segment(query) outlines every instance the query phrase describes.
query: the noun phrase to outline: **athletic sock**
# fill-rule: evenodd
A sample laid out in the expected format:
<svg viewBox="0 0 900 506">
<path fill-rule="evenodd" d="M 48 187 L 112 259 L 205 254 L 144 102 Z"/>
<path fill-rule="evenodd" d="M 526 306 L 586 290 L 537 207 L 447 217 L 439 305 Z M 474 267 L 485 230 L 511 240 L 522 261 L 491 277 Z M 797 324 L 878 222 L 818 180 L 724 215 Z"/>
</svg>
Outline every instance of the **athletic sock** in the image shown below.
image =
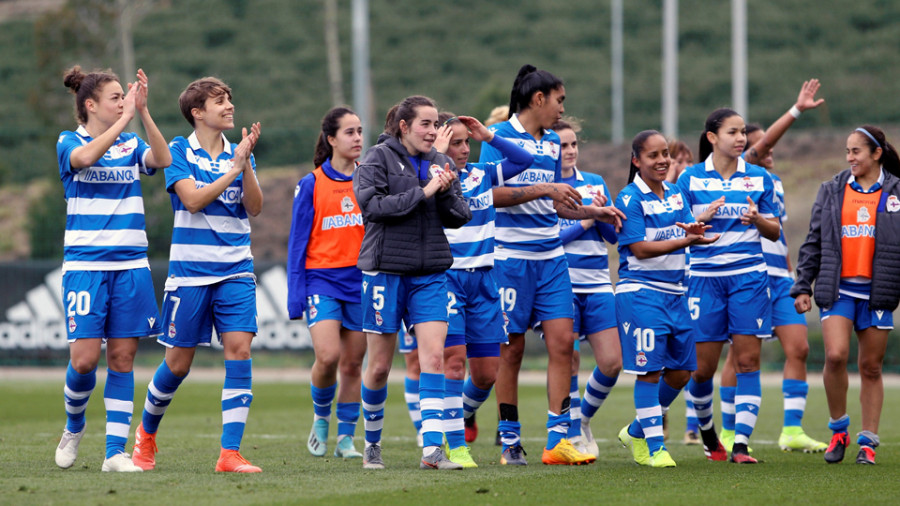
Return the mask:
<svg viewBox="0 0 900 506">
<path fill-rule="evenodd" d="M 172 400 L 175 392 L 187 375 L 180 377 L 173 375 L 164 359 L 157 369 L 149 385 L 142 416 L 142 426 L 145 433 L 152 434 L 157 433 L 159 424 Z"/>
<path fill-rule="evenodd" d="M 361 387 L 362 405 L 362 409 L 364 422 L 365 440 L 368 445 L 380 443 L 384 419 L 384 409 L 387 396 L 387 385 L 377 390 L 371 390 L 363 383 Z"/>
<path fill-rule="evenodd" d="M 222 449 L 239 450 L 253 397 L 252 390 L 252 359 L 246 360 L 225 360 L 225 379 L 222 394 L 222 408 L 223 430 L 221 440 Z"/>
<path fill-rule="evenodd" d="M 422 418 L 420 406 L 420 379 L 411 379 L 407 377 L 404 381 L 404 395 L 409 415 L 415 427 L 417 434 L 421 433 L 422 425 Z"/>
<path fill-rule="evenodd" d="M 659 399 L 660 390 L 658 384 L 640 381 L 636 381 L 634 389 L 634 403 L 637 414 L 637 420 L 643 433 L 651 456 L 664 447 L 664 436 L 662 428 L 662 411 Z"/>
<path fill-rule="evenodd" d="M 783 425 L 785 428 L 790 427 L 801 427 L 802 423 L 802 419 L 804 415 L 809 387 L 806 381 L 791 379 L 784 379 L 782 386 L 784 401 L 784 418 Z"/>
<path fill-rule="evenodd" d="M 847 433 L 850 423 L 850 418 L 848 414 L 846 414 L 841 417 L 837 419 L 829 419 L 828 427 L 832 430 L 834 434 L 841 433 Z"/>
<path fill-rule="evenodd" d="M 520 444 L 520 438 L 521 426 L 518 417 L 517 406 L 509 404 L 501 404 L 499 406 L 499 412 L 498 431 L 500 435 L 503 450 L 509 447 Z"/>
<path fill-rule="evenodd" d="M 91 394 L 96 384 L 96 367 L 90 372 L 83 374 L 78 373 L 72 366 L 70 361 L 67 370 L 64 388 L 64 400 L 67 417 L 66 430 L 73 433 L 77 433 L 83 431 L 85 426 L 85 410 Z"/>
<path fill-rule="evenodd" d="M 565 407 L 563 413 L 557 414 L 548 410 L 548 418 L 546 426 L 548 431 L 546 449 L 550 450 L 554 449 L 561 440 L 565 438 L 571 421 L 571 416 Z"/>
<path fill-rule="evenodd" d="M 713 379 L 702 383 L 691 381 L 690 384 L 691 389 L 690 392 L 693 399 L 694 406 L 700 428 L 707 431 L 713 424 L 713 412 L 712 408 L 713 398 Z"/>
<path fill-rule="evenodd" d="M 132 371 L 125 373 L 113 371 L 108 369 L 106 383 L 104 391 L 104 402 L 106 410 L 106 458 L 110 458 L 120 453 L 124 453 L 130 430 L 130 424 L 133 416 L 134 382 L 134 376 Z"/>
<path fill-rule="evenodd" d="M 724 386 L 720 386 L 719 389 L 721 413 L 722 413 L 722 429 L 728 431 L 735 431 L 735 418 L 736 414 L 735 407 L 735 397 L 737 387 Z"/>
<path fill-rule="evenodd" d="M 857 434 L 857 444 L 861 446 L 868 446 L 874 449 L 880 445 L 880 439 L 877 434 L 870 431 L 862 431 Z"/>
<path fill-rule="evenodd" d="M 311 390 L 311 394 L 314 410 L 314 421 L 323 420 L 330 422 L 332 405 L 334 400 L 337 387 L 337 383 L 331 385 L 323 388 L 317 387 L 311 383 L 310 386 Z"/>
<path fill-rule="evenodd" d="M 336 416 L 338 423 L 338 439 L 344 436 L 354 437 L 358 418 L 360 415 L 360 403 L 357 402 L 347 403 L 338 402 L 336 406 Z"/>
<path fill-rule="evenodd" d="M 463 420 L 463 399 L 462 395 L 464 382 L 461 380 L 449 379 L 445 377 L 444 382 L 443 417 L 443 431 L 450 449 L 458 448 L 465 445 L 465 428 Z"/>
<path fill-rule="evenodd" d="M 658 383 L 658 391 L 659 403 L 664 412 L 670 407 L 681 391 L 680 389 L 676 389 L 668 385 L 665 381 L 663 376 Z"/>
<path fill-rule="evenodd" d="M 566 436 L 569 439 L 581 436 L 581 400 L 579 392 L 578 379 L 578 375 L 576 374 L 571 377 L 570 391 L 569 395 L 570 401 L 570 407 L 569 411 L 570 415 L 570 421 Z"/>
<path fill-rule="evenodd" d="M 581 412 L 582 420 L 590 420 L 602 405 L 608 396 L 610 391 L 617 382 L 618 376 L 610 377 L 606 376 L 600 371 L 599 367 L 595 367 L 587 382 L 584 395 L 581 406 Z"/>
<path fill-rule="evenodd" d="M 691 384 L 693 380 L 691 378 L 684 390 L 686 426 L 686 432 L 695 432 L 699 431 L 699 424 L 694 407 L 693 397 L 691 396 L 690 391 Z"/>
<path fill-rule="evenodd" d="M 443 414 L 444 378 L 442 374 L 424 373 L 420 373 L 420 385 L 419 392 L 422 422 L 423 448 L 431 446 L 440 446 L 443 442 L 442 419 Z"/>
<path fill-rule="evenodd" d="M 748 373 L 738 373 L 735 401 L 735 443 L 749 444 L 749 439 L 754 429 L 759 412 L 761 401 L 761 393 L 760 370 Z"/>
<path fill-rule="evenodd" d="M 490 395 L 491 389 L 481 389 L 472 382 L 471 377 L 465 380 L 463 391 L 463 402 L 464 418 L 470 418 L 487 399 Z"/>
</svg>

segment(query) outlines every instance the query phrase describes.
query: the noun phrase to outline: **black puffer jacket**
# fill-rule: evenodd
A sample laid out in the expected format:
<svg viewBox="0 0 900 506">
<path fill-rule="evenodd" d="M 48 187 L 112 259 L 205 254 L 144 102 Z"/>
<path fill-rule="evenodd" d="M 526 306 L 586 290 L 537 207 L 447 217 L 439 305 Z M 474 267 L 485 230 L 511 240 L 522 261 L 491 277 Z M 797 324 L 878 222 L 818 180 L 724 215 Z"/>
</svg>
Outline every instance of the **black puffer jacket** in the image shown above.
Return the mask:
<svg viewBox="0 0 900 506">
<path fill-rule="evenodd" d="M 357 266 L 363 271 L 377 271 L 408 275 L 419 275 L 445 271 L 452 265 L 453 260 L 443 227 L 459 228 L 471 219 L 471 214 L 457 179 L 447 191 L 437 193 L 431 198 L 426 198 L 423 189 L 431 179 L 419 180 L 417 170 L 408 158 L 408 152 L 398 139 L 391 137 L 367 150 L 353 178 L 353 188 L 365 222 L 365 232 Z M 451 170 L 455 170 L 453 160 L 433 149 L 428 153 L 420 155 L 421 159 L 442 168 L 448 163 Z"/>
<path fill-rule="evenodd" d="M 830 308 L 838 298 L 842 262 L 841 239 L 841 217 L 844 192 L 851 172 L 847 169 L 836 175 L 833 179 L 822 184 L 812 209 L 809 233 L 799 251 L 796 280 L 790 292 L 792 298 L 802 294 L 812 294 L 817 305 L 821 308 Z M 893 311 L 900 302 L 900 179 L 885 171 L 882 194 L 876 215 L 875 247 L 870 302 L 871 309 Z M 815 280 L 815 289 L 810 288 Z"/>
</svg>

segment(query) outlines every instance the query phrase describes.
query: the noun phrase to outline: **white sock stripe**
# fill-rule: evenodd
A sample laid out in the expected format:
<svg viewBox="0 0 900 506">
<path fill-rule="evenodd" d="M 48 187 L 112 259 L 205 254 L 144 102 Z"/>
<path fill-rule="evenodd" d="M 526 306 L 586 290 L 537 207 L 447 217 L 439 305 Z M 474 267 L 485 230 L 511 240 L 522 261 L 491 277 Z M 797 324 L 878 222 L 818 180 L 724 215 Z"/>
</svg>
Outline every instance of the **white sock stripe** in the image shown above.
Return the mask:
<svg viewBox="0 0 900 506">
<path fill-rule="evenodd" d="M 761 402 L 761 396 L 747 395 L 741 395 L 735 397 L 735 405 L 746 404 L 750 404 L 756 406 L 760 406 Z"/>
<path fill-rule="evenodd" d="M 575 420 L 580 420 L 581 418 L 581 414 L 582 412 L 580 407 L 576 408 L 570 408 L 570 419 Z"/>
<path fill-rule="evenodd" d="M 148 386 L 148 390 L 152 396 L 158 399 L 163 400 L 171 400 L 173 397 L 175 392 L 165 393 L 160 391 L 156 386 L 152 380 Z"/>
<path fill-rule="evenodd" d="M 447 410 L 448 409 L 457 409 L 462 410 L 463 406 L 463 401 L 462 397 L 445 397 L 443 400 L 443 409 Z"/>
<path fill-rule="evenodd" d="M 805 408 L 807 399 L 804 397 L 784 397 L 784 411 L 792 410 L 801 411 L 805 411 Z"/>
<path fill-rule="evenodd" d="M 464 421 L 460 418 L 453 419 L 445 419 L 442 424 L 444 432 L 457 432 L 465 430 Z"/>
<path fill-rule="evenodd" d="M 563 434 L 567 434 L 568 428 L 567 426 L 560 424 L 552 427 L 548 428 L 548 433 L 550 432 L 554 432 Z"/>
<path fill-rule="evenodd" d="M 650 427 L 642 427 L 644 434 L 645 439 L 655 437 L 662 438 L 664 437 L 664 433 L 661 425 L 655 425 Z"/>
<path fill-rule="evenodd" d="M 442 433 L 443 420 L 437 418 L 432 419 L 426 419 L 422 421 L 422 432 L 435 432 Z"/>
<path fill-rule="evenodd" d="M 83 391 L 79 391 L 77 392 L 72 390 L 66 385 L 64 388 L 64 395 L 72 400 L 81 400 L 86 398 L 90 396 L 93 390 L 94 389 Z"/>
<path fill-rule="evenodd" d="M 443 411 L 444 407 L 444 399 L 437 397 L 439 398 L 427 398 L 421 399 L 420 404 L 420 411 L 432 410 L 437 411 Z M 460 407 L 461 410 L 461 404 Z"/>
<path fill-rule="evenodd" d="M 327 407 L 330 408 L 333 404 L 332 402 L 322 403 L 324 404 L 316 403 L 314 400 L 313 403 L 314 407 L 319 407 L 323 408 Z"/>
<path fill-rule="evenodd" d="M 741 411 L 736 414 L 735 423 L 737 425 L 745 425 L 753 429 L 757 420 L 757 415 L 752 412 L 748 411 Z"/>
<path fill-rule="evenodd" d="M 722 403 L 721 406 L 721 410 L 723 414 L 727 414 L 734 415 L 735 413 L 735 404 L 731 403 Z"/>
<path fill-rule="evenodd" d="M 421 411 L 419 410 L 409 411 L 411 420 L 415 423 L 421 421 L 422 419 Z"/>
<path fill-rule="evenodd" d="M 383 410 L 385 405 L 385 401 L 378 404 L 370 404 L 362 401 L 362 409 L 365 411 L 374 412 Z"/>
<path fill-rule="evenodd" d="M 643 420 L 649 419 L 655 417 L 660 424 L 661 424 L 662 411 L 660 405 L 656 404 L 658 405 L 644 408 L 637 408 L 636 411 L 638 419 Z"/>
<path fill-rule="evenodd" d="M 169 404 L 159 406 L 154 404 L 148 400 L 146 400 L 143 409 L 152 415 L 157 416 L 164 414 Z"/>
<path fill-rule="evenodd" d="M 127 413 L 132 414 L 134 410 L 133 401 L 128 400 L 128 401 L 116 399 L 108 398 L 104 398 L 104 404 L 107 411 L 114 411 L 123 412 Z"/>
<path fill-rule="evenodd" d="M 222 399 L 223 401 L 246 395 L 252 396 L 252 390 L 248 389 L 222 389 Z"/>
<path fill-rule="evenodd" d="M 366 432 L 377 431 L 381 431 L 383 428 L 384 419 L 380 418 L 376 420 L 365 419 L 364 424 L 364 429 Z"/>
<path fill-rule="evenodd" d="M 67 413 L 72 414 L 78 414 L 82 413 L 86 410 L 87 404 L 80 405 L 76 405 L 66 404 L 65 407 Z"/>
<path fill-rule="evenodd" d="M 128 424 L 113 422 L 106 422 L 106 434 L 127 439 L 129 435 L 130 431 L 130 425 Z"/>
<path fill-rule="evenodd" d="M 484 402 L 475 401 L 465 397 L 463 397 L 463 405 L 471 411 L 476 411 Z"/>
<path fill-rule="evenodd" d="M 712 405 L 713 399 L 713 394 L 711 393 L 702 397 L 694 397 L 694 400 L 693 400 L 695 407 L 699 404 L 703 405 L 708 404 Z"/>
<path fill-rule="evenodd" d="M 749 444 L 749 439 L 747 436 L 740 434 L 736 434 L 735 437 L 734 443 L 737 444 Z"/>
<path fill-rule="evenodd" d="M 249 407 L 238 407 L 222 411 L 222 415 L 223 425 L 230 423 L 245 423 L 248 417 L 249 411 Z"/>
<path fill-rule="evenodd" d="M 407 392 L 404 393 L 405 402 L 408 404 L 415 403 L 419 402 L 419 393 L 417 392 L 413 393 Z"/>
</svg>

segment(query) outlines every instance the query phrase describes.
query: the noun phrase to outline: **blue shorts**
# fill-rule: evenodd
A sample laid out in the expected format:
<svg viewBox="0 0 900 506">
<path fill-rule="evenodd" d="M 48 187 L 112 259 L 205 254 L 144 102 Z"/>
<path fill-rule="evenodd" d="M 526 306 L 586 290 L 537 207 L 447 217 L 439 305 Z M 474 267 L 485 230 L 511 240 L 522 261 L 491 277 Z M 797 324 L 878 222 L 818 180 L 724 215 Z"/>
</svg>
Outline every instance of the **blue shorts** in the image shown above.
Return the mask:
<svg viewBox="0 0 900 506">
<path fill-rule="evenodd" d="M 210 285 L 198 286 L 183 286 L 165 293 L 163 304 L 163 316 L 167 331 L 157 341 L 168 347 L 193 348 L 197 346 L 210 346 L 213 328 L 221 343 L 221 335 L 226 332 L 248 332 L 254 334 L 258 331 L 255 281 L 251 276 L 227 279 Z"/>
<path fill-rule="evenodd" d="M 752 335 L 761 338 L 771 337 L 772 331 L 772 308 L 769 295 L 768 275 L 764 270 L 746 273 L 717 277 L 709 277 L 692 275 L 689 279 L 688 302 L 694 322 L 696 342 L 713 342 L 728 341 L 733 334 Z"/>
<path fill-rule="evenodd" d="M 838 299 L 830 308 L 824 309 L 820 309 L 820 319 L 823 320 L 832 316 L 841 316 L 853 322 L 855 331 L 863 330 L 873 326 L 882 329 L 893 329 L 893 315 L 891 311 L 881 310 L 872 310 L 869 306 L 869 301 L 865 299 L 857 298 L 847 295 L 843 293 L 839 293 Z"/>
<path fill-rule="evenodd" d="M 417 340 L 413 332 L 408 332 L 405 326 L 401 324 L 401 328 L 398 332 L 398 348 L 400 353 L 407 354 L 417 350 Z"/>
<path fill-rule="evenodd" d="M 161 323 L 149 267 L 114 271 L 68 271 L 63 276 L 62 283 L 63 305 L 65 311 L 69 342 L 84 338 L 128 338 L 161 335 Z"/>
<path fill-rule="evenodd" d="M 641 375 L 666 369 L 691 371 L 696 370 L 696 354 L 693 328 L 686 296 L 670 294 L 650 289 L 642 289 L 632 292 L 619 293 L 615 297 L 616 311 L 623 357 L 623 372 Z"/>
<path fill-rule="evenodd" d="M 449 317 L 448 340 L 453 336 L 464 336 L 464 344 L 487 343 L 499 344 L 508 342 L 501 312 L 499 291 L 491 268 L 482 268 L 478 269 L 452 269 L 447 272 L 447 283 L 451 304 Z"/>
<path fill-rule="evenodd" d="M 555 258 L 543 260 L 526 260 L 510 258 L 496 261 L 495 272 L 501 295 L 501 303 L 508 333 L 513 334 L 524 334 L 531 325 L 547 320 L 573 317 L 572 296 L 572 288 L 568 272 L 568 265 L 565 255 Z"/>
<path fill-rule="evenodd" d="M 790 297 L 789 293 L 794 281 L 791 277 L 783 277 L 769 276 L 769 283 L 772 307 L 772 319 L 773 327 L 778 327 L 784 325 L 807 325 L 805 314 L 798 314 L 794 306 L 794 299 Z"/>
<path fill-rule="evenodd" d="M 573 328 L 575 333 L 583 340 L 588 336 L 617 326 L 615 297 L 613 293 L 601 292 L 597 293 L 574 293 L 574 315 Z"/>
<path fill-rule="evenodd" d="M 434 321 L 447 322 L 450 308 L 450 299 L 447 288 L 446 274 L 442 272 L 420 276 L 411 276 L 385 273 L 363 274 L 363 291 L 361 301 L 363 308 L 363 328 L 365 332 L 380 334 L 390 334 L 398 332 L 404 320 L 409 327 L 418 323 Z"/>
<path fill-rule="evenodd" d="M 362 331 L 361 321 L 362 315 L 362 309 L 360 303 L 353 303 L 340 300 L 333 297 L 321 295 L 312 295 L 307 298 L 307 305 L 306 316 L 309 328 L 313 327 L 317 322 L 325 320 L 336 320 L 341 322 L 342 327 L 352 331 Z"/>
</svg>

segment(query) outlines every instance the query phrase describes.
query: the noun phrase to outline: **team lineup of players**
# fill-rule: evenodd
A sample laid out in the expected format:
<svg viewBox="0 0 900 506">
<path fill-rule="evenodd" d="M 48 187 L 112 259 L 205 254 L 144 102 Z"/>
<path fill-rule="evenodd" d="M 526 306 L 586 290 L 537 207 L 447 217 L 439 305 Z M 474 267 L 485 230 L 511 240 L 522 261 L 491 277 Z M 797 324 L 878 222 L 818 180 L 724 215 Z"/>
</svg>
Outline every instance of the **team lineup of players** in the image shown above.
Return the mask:
<svg viewBox="0 0 900 506">
<path fill-rule="evenodd" d="M 380 141 L 363 154 L 360 119 L 347 107 L 333 108 L 323 119 L 312 172 L 299 181 L 295 194 L 288 252 L 288 308 L 291 318 L 307 318 L 316 358 L 310 377 L 315 419 L 306 445 L 313 456 L 326 455 L 332 407 L 339 421 L 334 456 L 361 459 L 365 469 L 384 469 L 381 443 L 388 378 L 398 338 L 407 363 L 406 400 L 418 433 L 422 469 L 477 468 L 467 444 L 477 437 L 476 411 L 494 390 L 498 404 L 501 465 L 527 465 L 518 412 L 518 381 L 527 330 L 535 329 L 547 347 L 548 437 L 540 459 L 547 465 L 590 465 L 600 453 L 589 424 L 623 371 L 635 374 L 635 418 L 617 433 L 638 465 L 675 467 L 665 445 L 664 414 L 683 389 L 689 411 L 685 443 L 701 445 L 708 460 L 756 463 L 748 445 L 760 408 L 760 350 L 763 339 L 778 338 L 785 350 L 783 431 L 777 444 L 784 450 L 825 453 L 826 462 L 840 462 L 848 445 L 847 364 L 851 331 L 858 335 L 862 387 L 858 463 L 874 464 L 883 394 L 881 367 L 893 310 L 900 300 L 900 267 L 890 259 L 900 237 L 900 161 L 880 129 L 869 125 L 856 129 L 847 139 L 847 169 L 821 186 L 794 278 L 783 232 L 784 189 L 772 170 L 772 147 L 803 111 L 820 105 L 817 79 L 804 83 L 795 105 L 766 130 L 747 126 L 735 111 L 719 108 L 708 117 L 700 140 L 699 163 L 689 166 L 691 150 L 651 130 L 633 138 L 629 184 L 613 199 L 602 177 L 577 170 L 579 125 L 562 120 L 566 87 L 554 74 L 525 65 L 515 78 L 507 114 L 489 128 L 474 118 L 441 112 L 427 96 L 409 96 L 389 111 Z M 94 385 L 101 341 L 107 342 L 107 448 L 103 471 L 141 471 L 155 468 L 157 430 L 169 403 L 189 371 L 196 345 L 208 345 L 214 328 L 225 349 L 222 446 L 216 472 L 261 472 L 238 453 L 252 398 L 250 343 L 256 331 L 254 282 L 247 217 L 263 210 L 252 151 L 261 133 L 257 123 L 234 145 L 222 133 L 234 127 L 230 88 L 213 77 L 193 82 L 178 101 L 195 134 L 166 144 L 146 109 L 148 81 L 142 71 L 126 93 L 111 72 L 83 74 L 76 66 L 65 82 L 76 94 L 78 132 L 64 132 L 57 147 L 68 204 L 63 297 L 68 304 L 71 359 L 64 389 L 68 421 L 55 456 L 60 468 L 73 466 L 84 430 L 84 409 Z M 147 294 L 149 279 L 138 171 L 150 174 L 163 167 L 176 218 L 162 319 Z M 805 316 L 813 297 L 820 308 L 826 352 L 825 380 L 832 438 L 829 445 L 808 437 L 801 427 L 807 397 Z M 138 337 L 156 335 L 167 351 L 150 384 L 132 455 L 125 454 L 134 388 L 132 365 Z M 713 427 L 713 381 L 725 342 L 731 342 L 721 375 L 722 432 Z M 597 364 L 580 395 L 578 339 L 589 341 Z M 618 284 L 611 284 L 606 243 L 618 245 Z M 149 144 L 123 130 L 136 113 L 148 132 Z M 359 415 L 363 415 L 365 447 L 358 451 L 353 439 Z M 479 163 L 468 163 L 470 138 L 483 143 Z"/>
</svg>

